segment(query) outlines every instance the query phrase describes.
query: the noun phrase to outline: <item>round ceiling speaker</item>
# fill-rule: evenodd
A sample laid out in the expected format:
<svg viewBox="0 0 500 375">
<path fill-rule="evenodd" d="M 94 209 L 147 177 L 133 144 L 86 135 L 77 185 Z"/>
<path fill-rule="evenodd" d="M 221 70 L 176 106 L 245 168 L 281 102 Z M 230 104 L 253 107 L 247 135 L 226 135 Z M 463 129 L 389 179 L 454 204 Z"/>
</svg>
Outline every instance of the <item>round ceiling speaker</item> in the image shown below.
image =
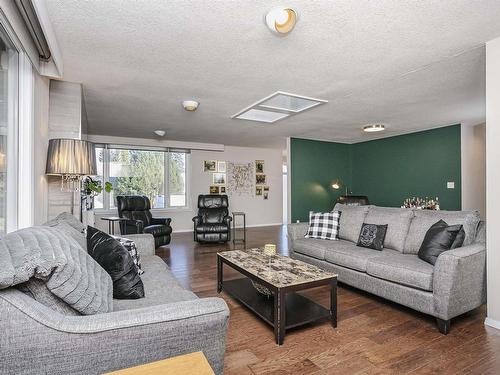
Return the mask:
<svg viewBox="0 0 500 375">
<path fill-rule="evenodd" d="M 266 23 L 269 29 L 273 32 L 280 35 L 286 35 L 292 31 L 298 19 L 298 13 L 294 10 L 290 8 L 286 7 L 275 7 L 268 12 L 265 18 Z"/>
<path fill-rule="evenodd" d="M 188 111 L 195 111 L 197 108 L 199 104 L 197 101 L 191 100 L 186 100 L 182 102 L 182 104 L 183 108 Z"/>
<path fill-rule="evenodd" d="M 383 124 L 371 124 L 363 127 L 363 131 L 366 132 L 377 132 L 384 131 L 385 129 L 385 125 Z"/>
</svg>

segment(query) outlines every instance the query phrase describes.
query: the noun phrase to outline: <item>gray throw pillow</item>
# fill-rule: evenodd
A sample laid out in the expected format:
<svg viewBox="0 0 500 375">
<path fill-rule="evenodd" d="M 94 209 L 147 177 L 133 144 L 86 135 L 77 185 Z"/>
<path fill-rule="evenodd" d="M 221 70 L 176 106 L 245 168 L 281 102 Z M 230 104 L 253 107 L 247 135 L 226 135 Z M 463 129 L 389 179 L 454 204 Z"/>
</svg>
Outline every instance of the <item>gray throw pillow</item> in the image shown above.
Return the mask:
<svg viewBox="0 0 500 375">
<path fill-rule="evenodd" d="M 72 227 L 77 231 L 81 233 L 84 233 L 86 228 L 84 224 L 80 222 L 77 218 L 70 213 L 66 212 L 63 212 L 53 219 L 42 225 L 47 226 L 53 226 L 60 222 L 65 222 Z"/>
<path fill-rule="evenodd" d="M 81 315 L 80 313 L 71 307 L 65 302 L 52 293 L 47 287 L 45 281 L 34 278 L 29 279 L 31 280 L 17 286 L 17 288 L 34 299 L 38 302 L 50 308 L 51 309 L 64 315 Z"/>
<path fill-rule="evenodd" d="M 79 243 L 83 250 L 87 251 L 86 232 L 85 234 L 86 227 L 71 214 L 66 212 L 60 214 L 55 218 L 42 225 L 44 226 L 53 227 L 68 235 L 74 239 Z"/>
</svg>

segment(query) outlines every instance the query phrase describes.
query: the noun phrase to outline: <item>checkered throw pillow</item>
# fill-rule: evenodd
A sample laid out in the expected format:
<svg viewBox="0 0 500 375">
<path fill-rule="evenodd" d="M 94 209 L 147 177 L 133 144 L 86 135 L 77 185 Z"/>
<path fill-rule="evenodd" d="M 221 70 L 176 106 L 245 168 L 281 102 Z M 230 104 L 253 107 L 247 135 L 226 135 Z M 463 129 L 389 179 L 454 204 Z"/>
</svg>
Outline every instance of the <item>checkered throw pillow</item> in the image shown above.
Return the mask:
<svg viewBox="0 0 500 375">
<path fill-rule="evenodd" d="M 321 213 L 310 213 L 309 226 L 308 230 L 304 238 L 310 238 L 330 240 L 338 240 L 339 227 L 339 221 L 341 213 L 340 211 L 333 211 L 335 212 Z"/>
<path fill-rule="evenodd" d="M 122 246 L 128 251 L 133 261 L 139 275 L 141 275 L 145 272 L 142 269 L 140 257 L 135 242 L 127 238 L 125 238 L 117 236 L 111 236 L 114 238 L 119 241 Z"/>
</svg>

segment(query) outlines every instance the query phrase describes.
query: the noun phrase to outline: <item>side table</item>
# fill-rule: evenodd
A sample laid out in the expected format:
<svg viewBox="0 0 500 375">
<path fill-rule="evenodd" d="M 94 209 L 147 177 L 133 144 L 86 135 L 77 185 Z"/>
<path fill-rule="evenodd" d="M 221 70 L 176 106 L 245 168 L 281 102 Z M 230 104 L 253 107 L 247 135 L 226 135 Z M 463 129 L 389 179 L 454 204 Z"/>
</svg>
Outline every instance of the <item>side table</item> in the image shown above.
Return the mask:
<svg viewBox="0 0 500 375">
<path fill-rule="evenodd" d="M 119 222 L 126 219 L 118 217 L 102 217 L 101 220 L 108 221 L 108 232 L 110 235 L 114 235 L 115 233 L 115 222 Z"/>
<path fill-rule="evenodd" d="M 232 212 L 233 220 L 233 243 L 240 242 L 246 243 L 246 216 L 245 212 Z M 242 217 L 243 221 L 243 238 L 236 238 L 236 217 L 238 217 L 238 216 Z"/>
</svg>

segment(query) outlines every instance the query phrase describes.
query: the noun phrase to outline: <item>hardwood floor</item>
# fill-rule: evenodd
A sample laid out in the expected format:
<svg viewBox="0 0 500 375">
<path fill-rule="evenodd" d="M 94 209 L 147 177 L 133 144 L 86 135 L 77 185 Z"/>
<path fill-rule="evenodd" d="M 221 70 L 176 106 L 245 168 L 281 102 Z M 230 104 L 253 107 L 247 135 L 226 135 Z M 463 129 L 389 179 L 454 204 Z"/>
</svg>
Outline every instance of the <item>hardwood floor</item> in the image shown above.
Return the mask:
<svg viewBox="0 0 500 375">
<path fill-rule="evenodd" d="M 344 285 L 340 283 L 338 292 L 339 320 L 337 330 L 327 321 L 288 332 L 282 347 L 275 345 L 273 329 L 222 292 L 219 296 L 225 299 L 231 311 L 225 361 L 225 374 L 410 374 L 500 374 L 500 331 L 484 327 L 485 307 L 452 320 L 451 332 L 445 337 L 438 332 L 433 318 Z M 191 233 L 174 234 L 171 245 L 157 249 L 157 254 L 165 260 L 182 285 L 192 290 L 200 297 L 216 296 L 216 251 L 243 247 L 231 244 L 200 245 L 194 242 Z M 279 226 L 252 228 L 247 229 L 247 247 L 259 247 L 266 243 L 275 243 L 282 254 L 287 254 L 286 228 Z M 328 288 L 316 288 L 303 294 L 327 307 L 329 302 Z M 225 270 L 225 277 L 237 275 L 235 271 L 231 272 Z"/>
</svg>

